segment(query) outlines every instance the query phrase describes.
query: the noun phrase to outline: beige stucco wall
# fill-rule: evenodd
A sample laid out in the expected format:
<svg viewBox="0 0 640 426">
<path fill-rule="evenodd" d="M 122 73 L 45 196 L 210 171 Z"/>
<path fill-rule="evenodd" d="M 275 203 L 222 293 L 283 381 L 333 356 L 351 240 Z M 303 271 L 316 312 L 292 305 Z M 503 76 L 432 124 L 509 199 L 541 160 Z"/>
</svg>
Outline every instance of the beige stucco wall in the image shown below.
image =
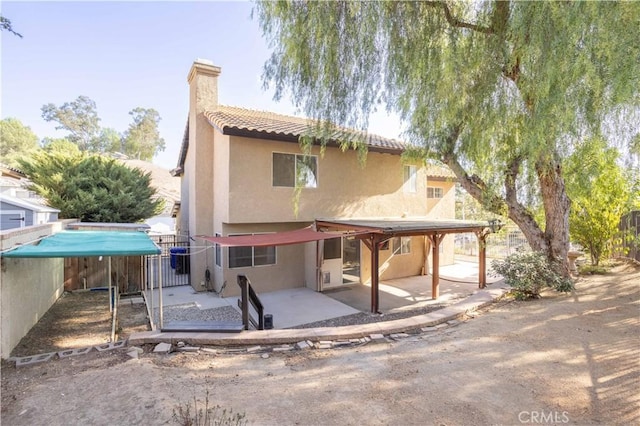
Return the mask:
<svg viewBox="0 0 640 426">
<path fill-rule="evenodd" d="M 327 148 L 324 156 L 319 156 L 319 148 L 314 148 L 312 153 L 318 156 L 318 188 L 303 188 L 298 202 L 299 210 L 297 217 L 294 211 L 294 188 L 272 187 L 272 152 L 301 153 L 300 147 L 294 143 L 254 139 L 224 135 L 207 123 L 205 142 L 214 148 L 203 155 L 208 155 L 213 165 L 209 164 L 215 186 L 215 202 L 213 190 L 199 184 L 203 178 L 192 170 L 192 186 L 198 193 L 190 203 L 192 211 L 198 206 L 196 214 L 212 216 L 212 231 L 191 231 L 191 235 L 219 233 L 226 236 L 232 233 L 259 232 L 261 223 L 264 230 L 282 230 L 275 224 L 287 222 L 289 228 L 298 228 L 317 218 L 398 217 L 402 215 L 452 219 L 455 206 L 454 182 L 438 180 L 428 181 L 425 168 L 418 168 L 417 193 L 408 193 L 403 190 L 403 162 L 398 155 L 369 153 L 365 165 L 359 163 L 355 152 L 343 152 L 335 148 Z M 192 285 L 197 290 L 203 290 L 204 270 L 209 268 L 217 292 L 226 281 L 225 295 L 235 295 L 237 291 L 235 281 L 238 273 L 259 274 L 262 285 L 267 291 L 315 284 L 308 281 L 314 259 L 303 255 L 300 250 L 293 250 L 294 256 L 285 255 L 290 250 L 278 247 L 278 265 L 255 268 L 225 269 L 228 249 L 223 249 L 223 267 L 216 266 L 214 248 L 192 257 Z M 415 237 L 411 255 L 393 256 L 393 263 L 383 258 L 381 279 L 392 279 L 421 273 L 424 262 L 424 238 Z M 453 263 L 453 238 L 445 237 L 439 263 L 445 265 Z M 370 254 L 362 245 L 362 269 L 364 282 L 370 279 Z M 426 185 L 443 188 L 443 199 L 426 199 Z M 194 243 L 194 253 L 199 252 L 203 244 L 201 240 Z M 213 209 L 213 214 L 201 207 L 203 203 Z M 432 268 L 428 260 L 427 272 Z"/>
<path fill-rule="evenodd" d="M 266 292 L 308 286 L 315 286 L 315 282 L 311 283 L 307 282 L 308 276 L 307 262 L 315 262 L 315 258 L 306 256 L 307 251 L 306 244 L 296 244 L 276 247 L 276 264 L 255 267 L 233 268 L 220 269 L 221 282 L 216 282 L 217 287 L 226 281 L 224 296 L 237 296 L 241 293 L 236 283 L 237 275 L 244 274 L 249 278 L 256 292 Z M 271 232 L 278 232 L 296 229 L 303 227 L 309 223 L 292 223 L 263 224 L 247 224 L 243 225 L 233 224 L 226 224 L 223 228 L 223 235 Z M 228 248 L 223 248 L 223 265 L 228 265 Z"/>
<path fill-rule="evenodd" d="M 215 184 L 215 202 L 213 202 L 213 234 L 226 235 L 224 230 L 225 224 L 229 221 L 228 206 L 229 182 L 229 136 L 223 134 L 212 127 L 209 127 L 215 142 L 213 145 L 215 163 L 213 165 L 213 172 Z M 223 266 L 215 266 L 215 251 L 212 249 L 208 251 L 212 254 L 205 256 L 205 268 L 209 268 L 216 291 L 220 291 L 224 282 L 228 283 L 223 294 L 228 295 L 229 291 L 234 295 L 237 287 L 235 275 L 231 280 L 228 273 L 225 277 Z M 205 200 L 213 199 L 214 193 L 210 194 L 204 194 L 200 201 Z M 227 259 L 226 255 L 227 249 L 222 249 L 223 259 L 222 265 L 224 265 Z"/>
<path fill-rule="evenodd" d="M 189 146 L 184 165 L 181 212 L 181 229 L 191 236 L 254 232 L 297 228 L 318 218 L 398 218 L 404 216 L 454 217 L 454 198 L 453 184 L 449 182 L 437 182 L 446 188 L 443 200 L 428 200 L 426 196 L 427 179 L 425 167 L 418 167 L 417 191 L 412 194 L 403 190 L 403 163 L 400 156 L 370 152 L 362 165 L 354 151 L 345 151 L 329 146 L 322 157 L 318 147 L 313 147 L 312 154 L 318 155 L 318 187 L 301 189 L 298 200 L 294 200 L 295 188 L 272 187 L 272 153 L 303 153 L 297 143 L 275 141 L 224 135 L 210 124 L 203 113 L 217 108 L 217 79 L 221 69 L 217 67 L 196 61 L 188 76 L 190 100 L 189 125 Z M 269 290 L 302 286 L 316 287 L 308 281 L 315 271 L 315 250 L 308 246 L 278 247 L 278 265 L 248 269 L 253 274 L 260 273 L 262 286 L 267 285 Z M 205 269 L 209 269 L 217 292 L 226 281 L 225 294 L 234 294 L 236 275 L 247 271 L 226 269 L 228 249 L 223 249 L 223 266 L 215 266 L 215 249 L 197 238 L 191 245 L 191 284 L 197 290 L 204 290 Z M 395 261 L 392 269 L 385 272 L 388 277 L 406 276 L 411 271 L 420 271 L 424 262 L 423 252 L 416 252 L 409 256 L 416 259 Z"/>
<path fill-rule="evenodd" d="M 427 237 L 420 236 L 413 236 L 411 242 L 411 253 L 405 254 L 393 253 L 393 246 L 390 240 L 389 249 L 379 251 L 379 274 L 380 280 L 388 280 L 417 275 L 430 274 L 432 270 L 432 252 L 431 245 Z M 454 243 L 453 235 L 446 235 L 440 244 L 442 249 L 439 255 L 439 266 L 449 265 L 454 263 Z M 363 243 L 361 246 L 361 276 L 364 283 L 370 283 L 371 279 L 371 252 Z"/>
<path fill-rule="evenodd" d="M 264 224 L 264 230 L 279 230 L 277 224 L 285 222 L 290 230 L 321 217 L 398 217 L 403 214 L 424 216 L 427 212 L 425 168 L 418 168 L 417 193 L 406 193 L 403 189 L 403 164 L 399 155 L 369 153 L 365 165 L 359 163 L 355 152 L 343 152 L 336 148 L 327 148 L 324 156 L 319 156 L 319 148 L 314 148 L 313 154 L 318 155 L 318 188 L 303 188 L 298 202 L 299 210 L 297 217 L 294 210 L 294 188 L 272 187 L 272 152 L 301 153 L 299 144 L 224 135 L 208 124 L 203 130 L 201 141 L 214 148 L 199 155 L 209 157 L 215 191 L 199 183 L 206 178 L 196 171 L 204 165 L 192 166 L 196 161 L 195 154 L 189 153 L 186 161 L 192 165 L 185 173 L 191 175 L 189 188 L 198 194 L 189 201 L 189 212 L 195 216 L 189 220 L 191 235 L 219 233 L 225 235 L 241 232 L 257 232 L 255 223 Z M 215 251 L 211 247 L 206 254 L 201 252 L 203 241 L 194 242 L 192 252 L 201 254 L 192 255 L 192 285 L 197 290 L 202 290 L 205 269 L 209 268 L 217 292 L 226 281 L 225 294 L 235 294 L 236 275 L 247 271 L 225 270 L 227 248 L 223 250 L 223 267 L 215 266 Z M 265 278 L 272 275 L 276 278 L 269 289 L 316 285 L 299 273 L 309 271 L 311 259 L 297 263 L 289 256 L 280 256 L 280 252 L 285 253 L 289 250 L 278 248 L 278 266 L 254 268 Z M 208 227 L 194 217 L 204 214 L 212 220 L 212 230 L 202 231 Z M 278 274 L 293 269 L 297 270 L 283 280 Z M 213 209 L 213 214 L 202 206 L 204 204 Z M 294 250 L 297 258 L 301 254 Z M 246 225 L 239 228 L 232 225 Z"/>
<path fill-rule="evenodd" d="M 427 178 L 427 187 L 437 187 L 443 189 L 443 197 L 439 199 L 433 198 L 427 200 L 428 210 L 427 217 L 434 219 L 455 219 L 455 182 L 451 180 L 433 179 Z M 448 235 L 441 241 L 442 251 L 440 254 L 440 266 L 449 265 L 454 263 L 454 235 Z M 431 253 L 429 253 L 428 266 L 431 271 Z"/>
<path fill-rule="evenodd" d="M 403 165 L 400 156 L 370 152 L 364 165 L 359 164 L 355 151 L 342 152 L 339 148 L 327 148 L 324 156 L 319 156 L 319 147 L 314 147 L 312 153 L 318 156 L 318 188 L 305 188 L 301 190 L 298 216 L 294 211 L 294 188 L 272 187 L 272 152 L 301 154 L 301 148 L 295 143 L 282 142 L 236 137 L 231 137 L 229 156 L 230 169 L 229 188 L 229 222 L 241 223 L 296 221 L 310 221 L 319 218 L 400 217 L 403 213 L 410 216 L 424 216 L 427 212 L 425 168 L 419 167 L 417 179 L 417 193 L 407 193 L 403 192 Z"/>
<path fill-rule="evenodd" d="M 420 275 L 423 271 L 424 257 L 424 237 L 411 237 L 411 253 L 405 254 L 393 253 L 393 243 L 391 239 L 389 242 L 389 249 L 379 251 L 379 274 L 380 280 L 385 280 L 410 276 Z M 371 252 L 363 243 L 361 246 L 361 276 L 364 283 L 371 283 Z"/>
<path fill-rule="evenodd" d="M 427 185 L 429 187 L 442 188 L 443 192 L 443 197 L 439 199 L 437 198 L 431 198 L 427 199 L 427 217 L 435 219 L 455 219 L 455 182 L 449 180 L 431 179 L 427 178 Z"/>
<path fill-rule="evenodd" d="M 178 213 L 176 217 L 176 231 L 177 235 L 188 235 L 189 231 L 189 225 L 190 195 L 188 191 L 190 186 L 189 184 L 190 176 L 184 173 L 181 177 L 181 192 L 180 207 Z"/>
<path fill-rule="evenodd" d="M 185 159 L 184 170 L 185 185 L 188 189 L 188 193 L 194 195 L 186 199 L 187 208 L 189 236 L 214 234 L 213 218 L 214 206 L 213 189 L 216 184 L 214 177 L 214 141 L 212 128 L 204 115 L 204 111 L 216 109 L 217 103 L 217 76 L 220 72 L 219 68 L 194 63 L 188 77 L 190 102 L 189 121 L 189 148 Z M 206 256 L 190 256 L 192 286 L 197 290 L 204 290 L 204 272 L 206 268 Z M 198 241 L 191 241 L 191 252 L 198 252 L 202 242 Z"/>
<path fill-rule="evenodd" d="M 0 337 L 2 358 L 8 358 L 12 350 L 19 342 L 47 311 L 63 292 L 64 288 L 64 263 L 62 258 L 44 259 L 24 259 L 2 258 L 0 275 L 1 333 Z M 2 250 L 7 250 L 19 244 L 25 244 L 59 231 L 71 220 L 62 222 L 33 226 L 12 231 L 5 231 L 0 234 Z"/>
</svg>

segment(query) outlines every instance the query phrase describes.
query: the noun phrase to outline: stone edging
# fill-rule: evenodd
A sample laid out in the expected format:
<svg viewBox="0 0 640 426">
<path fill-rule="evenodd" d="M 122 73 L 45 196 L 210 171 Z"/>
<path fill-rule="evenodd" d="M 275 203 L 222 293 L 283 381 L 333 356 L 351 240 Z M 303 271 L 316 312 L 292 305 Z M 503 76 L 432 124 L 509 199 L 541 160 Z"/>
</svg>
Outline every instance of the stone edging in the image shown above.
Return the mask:
<svg viewBox="0 0 640 426">
<path fill-rule="evenodd" d="M 261 353 L 263 358 L 269 358 L 269 352 L 275 353 L 308 349 L 331 349 L 362 345 L 374 342 L 388 342 L 429 334 L 460 323 L 464 319 L 477 316 L 476 311 L 501 299 L 508 293 L 509 288 L 483 289 L 462 301 L 442 309 L 425 314 L 402 319 L 368 324 L 323 328 L 245 331 L 239 334 L 230 335 L 226 333 L 164 333 L 156 331 L 136 333 L 127 340 L 88 347 L 22 357 L 10 357 L 9 361 L 15 361 L 16 367 L 20 367 L 50 361 L 57 356 L 59 359 L 91 353 L 94 348 L 100 352 L 127 348 L 131 349 L 126 353 L 132 358 L 136 359 L 145 351 L 138 346 L 145 344 L 156 344 L 153 353 L 166 354 L 172 352 L 192 352 L 213 354 L 243 354 Z M 202 346 L 223 346 L 219 350 Z"/>
<path fill-rule="evenodd" d="M 103 352 L 126 347 L 126 341 L 120 341 L 82 348 L 76 349 L 70 349 L 57 352 L 53 352 L 35 355 L 20 357 L 10 357 L 9 360 L 15 362 L 17 367 L 27 366 L 52 360 L 57 355 L 59 359 L 86 354 L 90 352 L 95 348 L 99 352 Z"/>
</svg>

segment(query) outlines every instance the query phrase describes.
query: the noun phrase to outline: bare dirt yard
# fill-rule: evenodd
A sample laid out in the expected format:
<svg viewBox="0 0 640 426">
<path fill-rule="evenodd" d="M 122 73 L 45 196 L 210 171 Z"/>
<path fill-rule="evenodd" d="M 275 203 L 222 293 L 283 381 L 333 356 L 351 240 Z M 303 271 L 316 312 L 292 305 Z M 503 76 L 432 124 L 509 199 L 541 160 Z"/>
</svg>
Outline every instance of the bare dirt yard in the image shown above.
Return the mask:
<svg viewBox="0 0 640 426">
<path fill-rule="evenodd" d="M 27 356 L 50 352 L 54 352 L 103 344 L 111 341 L 112 323 L 112 315 L 109 309 L 109 293 L 105 291 L 80 291 L 78 292 L 65 292 L 20 342 L 12 352 L 12 356 Z M 148 330 L 147 312 L 143 303 L 129 303 L 127 299 L 122 299 L 117 311 L 116 340 L 126 339 L 131 333 Z"/>
<path fill-rule="evenodd" d="M 440 330 L 348 348 L 323 350 L 315 349 L 275 352 L 267 347 L 250 354 L 219 347 L 217 352 L 153 354 L 148 346 L 138 360 L 125 355 L 128 349 L 88 354 L 17 368 L 10 362 L 2 361 L 2 425 L 136 425 L 175 424 L 173 410 L 195 400 L 202 406 L 208 393 L 210 404 L 245 414 L 249 425 L 368 425 L 601 424 L 640 425 L 640 267 L 621 263 L 607 275 L 583 277 L 577 282 L 574 294 L 545 293 L 542 299 L 524 302 L 508 300 L 495 303 L 472 318 Z"/>
</svg>

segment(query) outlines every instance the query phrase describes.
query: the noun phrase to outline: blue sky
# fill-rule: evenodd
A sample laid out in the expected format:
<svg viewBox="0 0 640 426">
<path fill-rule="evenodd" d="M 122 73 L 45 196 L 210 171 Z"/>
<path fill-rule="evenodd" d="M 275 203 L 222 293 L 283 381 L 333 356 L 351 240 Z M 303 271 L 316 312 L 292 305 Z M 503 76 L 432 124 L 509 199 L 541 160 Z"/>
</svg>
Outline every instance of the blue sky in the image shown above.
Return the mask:
<svg viewBox="0 0 640 426">
<path fill-rule="evenodd" d="M 262 89 L 261 74 L 263 65 L 270 53 L 256 21 L 251 19 L 252 3 L 241 1 L 209 2 L 12 2 L 2 1 L 1 14 L 11 20 L 14 29 L 23 35 L 22 39 L 5 32 L 1 32 L 1 118 L 15 117 L 29 127 L 40 137 L 63 137 L 66 132 L 55 130 L 55 123 L 47 123 L 41 117 L 41 107 L 49 102 L 58 105 L 74 100 L 82 94 L 96 101 L 101 126 L 124 132 L 131 121 L 128 112 L 137 107 L 157 109 L 162 119 L 158 128 L 168 148 L 153 161 L 169 169 L 175 166 L 188 111 L 188 89 L 186 78 L 191 65 L 196 58 L 208 59 L 223 69 L 218 83 L 220 104 L 299 115 L 290 100 L 272 101 L 273 92 Z M 398 139 L 400 131 L 397 119 L 381 112 L 372 119 L 371 132 Z"/>
</svg>

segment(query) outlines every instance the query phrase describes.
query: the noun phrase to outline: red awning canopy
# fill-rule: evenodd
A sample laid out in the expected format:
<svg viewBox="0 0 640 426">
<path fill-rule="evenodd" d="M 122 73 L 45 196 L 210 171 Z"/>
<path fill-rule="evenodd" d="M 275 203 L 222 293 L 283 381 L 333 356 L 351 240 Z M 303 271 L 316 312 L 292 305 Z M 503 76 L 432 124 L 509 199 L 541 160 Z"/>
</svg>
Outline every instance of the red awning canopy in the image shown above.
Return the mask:
<svg viewBox="0 0 640 426">
<path fill-rule="evenodd" d="M 221 237 L 203 236 L 196 237 L 222 246 L 233 247 L 247 247 L 251 246 L 256 247 L 290 245 L 341 237 L 348 235 L 356 235 L 352 233 L 347 234 L 338 232 L 321 232 L 313 230 L 311 226 L 297 230 L 260 234 Z"/>
</svg>

